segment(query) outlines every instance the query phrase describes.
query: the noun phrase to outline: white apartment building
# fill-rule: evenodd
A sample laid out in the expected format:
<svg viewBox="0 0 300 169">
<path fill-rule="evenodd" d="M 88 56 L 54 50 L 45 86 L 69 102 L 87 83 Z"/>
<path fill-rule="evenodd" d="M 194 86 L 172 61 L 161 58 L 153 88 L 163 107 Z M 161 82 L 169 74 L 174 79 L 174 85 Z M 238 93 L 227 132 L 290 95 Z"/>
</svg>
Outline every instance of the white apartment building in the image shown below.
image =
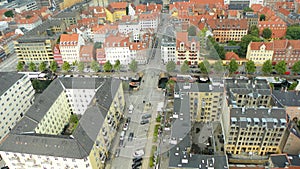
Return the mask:
<svg viewBox="0 0 300 169">
<path fill-rule="evenodd" d="M 24 1 L 19 1 L 19 4 L 14 8 L 17 13 L 22 13 L 24 11 L 37 10 L 38 8 L 36 1 L 26 0 Z"/>
<path fill-rule="evenodd" d="M 177 62 L 175 61 L 176 57 L 176 54 L 175 56 L 176 50 L 176 41 L 174 37 L 164 36 L 161 42 L 161 58 L 164 64 L 169 63 L 167 62 L 172 61 Z"/>
<path fill-rule="evenodd" d="M 137 22 L 132 22 L 132 21 L 130 22 L 123 22 L 118 24 L 118 30 L 120 33 L 127 34 L 132 32 L 137 33 L 139 33 L 141 29 L 141 25 Z"/>
<path fill-rule="evenodd" d="M 128 40 L 127 42 L 120 43 L 122 42 L 114 43 L 114 42 L 110 44 L 109 42 L 106 42 L 105 47 L 105 52 L 106 60 L 113 64 L 118 60 L 120 60 L 120 63 L 123 65 L 128 65 L 134 57 L 132 55 L 131 57 L 131 52 L 128 45 L 129 45 Z"/>
<path fill-rule="evenodd" d="M 91 169 L 103 169 L 105 166 L 105 162 L 112 142 L 114 138 L 124 110 L 125 103 L 121 81 L 113 78 L 63 78 L 59 79 L 55 79 L 42 94 L 38 97 L 22 119 L 11 131 L 8 137 L 4 140 L 0 146 L 0 154 L 8 167 L 16 169 L 30 169 L 34 168 L 41 169 L 48 168 L 63 169 L 67 168 L 80 169 L 84 168 Z M 78 124 L 73 130 L 70 136 L 62 134 L 69 119 L 72 113 L 72 104 L 75 102 L 68 102 L 81 97 L 85 98 L 84 94 L 80 96 L 75 96 L 75 92 L 80 90 L 83 93 L 84 88 L 88 91 L 93 90 L 93 97 L 89 102 L 87 107 L 82 114 L 78 115 L 79 119 Z M 80 105 L 79 102 L 85 104 L 86 100 L 76 102 Z"/>
<path fill-rule="evenodd" d="M 62 60 L 70 63 L 70 64 L 76 61 L 79 62 L 79 56 L 80 48 L 83 44 L 84 46 L 84 41 L 82 37 L 78 34 L 74 33 L 72 34 L 61 34 L 60 39 L 59 48 L 60 46 L 60 51 L 62 56 Z"/>
<path fill-rule="evenodd" d="M 28 76 L 20 74 L 8 72 L 0 72 L 0 120 L 0 141 L 4 138 L 16 124 L 24 115 L 25 113 L 30 107 L 34 98 L 34 93 L 35 93 L 30 80 Z"/>
<path fill-rule="evenodd" d="M 36 26 L 37 28 L 37 26 L 42 24 L 42 21 L 40 17 L 38 16 L 32 16 L 32 17 L 28 19 L 24 18 L 19 18 L 21 19 L 16 20 L 16 22 L 18 26 L 18 28 L 22 28 L 22 27 L 29 31 L 30 30 L 34 29 Z"/>
<path fill-rule="evenodd" d="M 156 32 L 158 27 L 159 21 L 159 13 L 148 13 L 150 12 L 146 13 L 139 14 L 139 23 L 141 26 L 141 28 L 142 30 L 147 29 L 149 28 L 154 29 L 155 33 Z"/>
</svg>

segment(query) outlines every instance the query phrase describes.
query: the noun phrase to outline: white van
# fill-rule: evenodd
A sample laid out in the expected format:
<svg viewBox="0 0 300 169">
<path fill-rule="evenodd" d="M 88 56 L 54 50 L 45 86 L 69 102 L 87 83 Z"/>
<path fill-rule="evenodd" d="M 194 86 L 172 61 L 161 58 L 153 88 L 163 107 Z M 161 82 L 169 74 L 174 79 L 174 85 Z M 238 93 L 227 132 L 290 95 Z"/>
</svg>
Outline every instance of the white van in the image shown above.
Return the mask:
<svg viewBox="0 0 300 169">
<path fill-rule="evenodd" d="M 120 140 L 124 140 L 125 136 L 125 131 L 122 131 L 120 135 Z"/>
<path fill-rule="evenodd" d="M 129 113 L 131 114 L 133 112 L 134 106 L 131 104 L 129 107 Z"/>
</svg>

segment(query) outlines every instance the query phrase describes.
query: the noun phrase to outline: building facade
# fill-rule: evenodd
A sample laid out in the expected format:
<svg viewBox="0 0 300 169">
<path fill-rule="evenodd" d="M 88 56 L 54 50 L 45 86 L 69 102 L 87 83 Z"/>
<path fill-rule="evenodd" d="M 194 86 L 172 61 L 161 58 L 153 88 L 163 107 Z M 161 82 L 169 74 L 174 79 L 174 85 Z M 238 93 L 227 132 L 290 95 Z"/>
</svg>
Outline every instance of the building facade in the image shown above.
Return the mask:
<svg viewBox="0 0 300 169">
<path fill-rule="evenodd" d="M 196 37 L 190 37 L 188 36 L 188 32 L 177 32 L 176 35 L 176 47 L 175 58 L 176 56 L 175 62 L 178 64 L 182 64 L 186 61 L 188 61 L 189 64 L 194 65 L 198 65 L 199 61 L 201 60 L 200 55 L 200 44 Z"/>
<path fill-rule="evenodd" d="M 18 169 L 25 168 L 80 168 L 101 169 L 105 167 L 105 162 L 108 156 L 109 149 L 114 138 L 124 110 L 125 103 L 122 86 L 120 81 L 112 78 L 64 78 L 54 80 L 37 100 L 33 104 L 23 118 L 11 132 L 11 133 L 0 146 L 0 153 L 7 166 Z M 79 119 L 78 126 L 74 128 L 71 135 L 64 135 L 58 131 L 64 130 L 65 125 L 72 113 L 83 113 Z M 85 110 L 78 111 L 72 104 L 80 102 L 86 104 Z M 88 104 L 85 100 L 74 102 L 69 102 L 69 100 L 80 99 L 85 95 L 89 95 Z M 94 92 L 89 92 L 85 93 L 85 90 Z M 25 131 L 28 134 L 24 135 Z"/>
<path fill-rule="evenodd" d="M 25 75 L 15 73 L 1 72 L 0 75 L 1 84 L 0 89 L 0 116 L 1 120 L 0 127 L 1 125 L 0 136 L 1 141 L 14 127 L 18 122 L 25 114 L 25 113 L 31 106 L 34 99 L 34 94 L 35 92 L 32 86 L 29 78 Z"/>
<path fill-rule="evenodd" d="M 241 41 L 241 38 L 246 35 L 247 35 L 248 31 L 248 24 L 247 19 L 220 19 L 216 20 L 208 20 L 207 23 L 208 27 L 213 34 L 214 39 L 218 42 L 224 43 L 230 41 Z"/>
<path fill-rule="evenodd" d="M 81 46 L 84 45 L 84 41 L 81 35 L 75 33 L 73 34 L 61 34 L 60 39 L 59 47 L 63 62 L 69 62 L 70 64 L 76 61 L 78 62 L 81 60 L 79 59 Z"/>
<path fill-rule="evenodd" d="M 174 61 L 176 64 L 175 60 L 176 61 L 175 53 L 176 51 L 176 41 L 174 37 L 164 36 L 163 37 L 163 38 L 161 42 L 161 57 L 164 64 L 166 64 L 170 61 Z"/>
<path fill-rule="evenodd" d="M 247 59 L 252 61 L 256 64 L 255 65 L 259 66 L 263 65 L 264 62 L 268 60 L 272 61 L 273 57 L 274 50 L 273 49 L 273 43 L 271 42 L 250 42 L 250 45 L 249 43 L 248 48 L 246 56 Z"/>
</svg>

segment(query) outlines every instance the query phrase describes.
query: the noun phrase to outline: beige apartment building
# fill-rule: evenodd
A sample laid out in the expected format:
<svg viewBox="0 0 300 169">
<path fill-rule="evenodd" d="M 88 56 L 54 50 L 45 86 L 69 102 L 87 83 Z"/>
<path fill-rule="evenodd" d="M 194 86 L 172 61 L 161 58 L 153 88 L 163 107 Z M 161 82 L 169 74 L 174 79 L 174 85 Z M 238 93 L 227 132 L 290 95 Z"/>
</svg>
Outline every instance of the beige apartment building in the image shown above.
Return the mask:
<svg viewBox="0 0 300 169">
<path fill-rule="evenodd" d="M 121 81 L 113 78 L 64 78 L 54 80 L 42 94 L 38 97 L 22 119 L 12 130 L 8 137 L 4 140 L 0 146 L 0 153 L 7 165 L 11 168 L 21 169 L 26 168 L 56 168 L 60 169 L 71 168 L 79 168 L 100 169 L 105 168 L 105 164 L 111 144 L 114 138 L 124 110 L 125 103 Z M 71 114 L 76 114 L 79 118 L 78 124 L 70 134 L 64 134 L 69 123 Z M 85 110 L 78 111 L 74 103 L 78 104 L 82 103 Z M 87 94 L 89 99 L 84 99 Z M 95 92 L 85 92 L 85 90 L 91 91 Z M 75 102 L 69 100 L 74 100 L 79 99 Z"/>
<path fill-rule="evenodd" d="M 31 84 L 31 82 L 28 76 L 20 74 L 9 72 L 0 72 L 0 120 L 0 141 L 5 138 L 5 137 L 14 127 L 18 122 L 25 114 L 25 113 L 31 106 L 34 99 L 34 94 L 35 92 Z"/>
<path fill-rule="evenodd" d="M 50 62 L 54 60 L 53 51 L 54 45 L 56 44 L 58 37 L 58 35 L 62 33 L 66 28 L 65 24 L 63 21 L 57 20 L 49 20 L 47 21 L 46 21 L 42 24 L 36 27 L 14 42 L 15 51 L 17 55 L 19 61 L 29 64 L 31 62 L 38 63 L 45 62 L 50 64 Z"/>
<path fill-rule="evenodd" d="M 248 45 L 246 58 L 254 62 L 256 66 L 262 66 L 264 62 L 265 62 L 268 60 L 272 61 L 273 57 L 274 50 L 273 43 L 274 42 L 252 42 Z"/>
</svg>

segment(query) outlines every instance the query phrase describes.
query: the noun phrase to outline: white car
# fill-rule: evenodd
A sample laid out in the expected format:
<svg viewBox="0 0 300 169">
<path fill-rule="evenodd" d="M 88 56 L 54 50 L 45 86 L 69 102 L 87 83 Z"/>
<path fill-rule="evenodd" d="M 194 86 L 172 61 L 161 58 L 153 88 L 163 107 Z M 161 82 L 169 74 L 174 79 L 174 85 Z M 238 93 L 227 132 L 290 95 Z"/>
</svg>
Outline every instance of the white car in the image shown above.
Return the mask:
<svg viewBox="0 0 300 169">
<path fill-rule="evenodd" d="M 143 149 L 139 149 L 141 150 L 137 150 L 133 153 L 133 157 L 140 157 L 144 155 L 145 154 Z"/>
<path fill-rule="evenodd" d="M 129 113 L 131 114 L 133 112 L 134 106 L 131 104 L 129 107 Z"/>
<path fill-rule="evenodd" d="M 123 130 L 126 131 L 128 130 L 128 125 L 129 127 L 128 123 L 125 123 L 123 127 Z"/>
</svg>

